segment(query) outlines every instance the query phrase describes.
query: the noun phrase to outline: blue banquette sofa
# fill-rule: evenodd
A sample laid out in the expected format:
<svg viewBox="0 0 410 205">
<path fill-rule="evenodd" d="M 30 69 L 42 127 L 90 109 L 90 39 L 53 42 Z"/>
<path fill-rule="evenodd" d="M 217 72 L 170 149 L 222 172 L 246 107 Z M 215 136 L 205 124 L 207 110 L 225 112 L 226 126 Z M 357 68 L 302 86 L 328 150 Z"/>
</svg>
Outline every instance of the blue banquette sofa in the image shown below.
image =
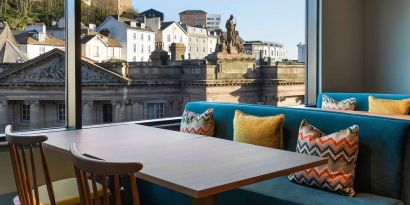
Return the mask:
<svg viewBox="0 0 410 205">
<path fill-rule="evenodd" d="M 358 111 L 368 111 L 369 109 L 368 97 L 371 96 L 382 99 L 391 99 L 395 100 L 408 99 L 410 98 L 410 95 L 394 94 L 388 94 L 368 93 L 334 93 L 328 92 L 330 93 L 320 93 L 318 96 L 317 104 L 317 108 L 321 108 L 322 106 L 322 95 L 326 95 L 338 101 L 350 98 L 356 98 L 357 101 L 355 110 Z"/>
<path fill-rule="evenodd" d="M 289 181 L 286 176 L 281 177 L 226 192 L 218 195 L 218 204 L 225 205 L 294 205 L 298 204 L 309 205 L 344 205 L 348 204 L 361 205 L 397 205 L 401 204 L 410 205 L 410 121 L 401 120 L 378 117 L 363 116 L 318 110 L 311 110 L 292 108 L 282 108 L 269 106 L 238 104 L 199 102 L 195 102 L 186 104 L 186 109 L 199 113 L 203 112 L 209 108 L 213 108 L 215 112 L 216 128 L 216 137 L 233 140 L 233 119 L 235 110 L 240 110 L 245 113 L 260 116 L 268 116 L 280 114 L 285 114 L 284 137 L 286 150 L 295 151 L 299 125 L 303 119 L 327 133 L 332 133 L 356 124 L 360 127 L 359 139 L 360 139 L 359 155 L 356 172 L 355 187 L 357 194 L 354 198 L 295 184 Z M 145 181 L 140 181 L 138 185 L 140 190 L 142 204 L 157 205 L 155 204 L 184 205 L 191 204 L 191 199 L 187 196 Z"/>
</svg>

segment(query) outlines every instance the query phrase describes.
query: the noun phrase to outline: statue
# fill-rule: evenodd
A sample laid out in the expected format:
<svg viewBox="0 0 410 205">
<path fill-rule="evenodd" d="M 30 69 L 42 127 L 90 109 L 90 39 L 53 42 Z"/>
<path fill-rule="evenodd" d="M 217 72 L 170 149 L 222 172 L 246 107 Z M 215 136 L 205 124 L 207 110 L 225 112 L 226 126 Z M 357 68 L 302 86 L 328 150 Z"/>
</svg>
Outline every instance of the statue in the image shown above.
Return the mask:
<svg viewBox="0 0 410 205">
<path fill-rule="evenodd" d="M 227 35 L 227 44 L 228 52 L 235 44 L 236 24 L 234 20 L 234 16 L 232 14 L 226 23 Z"/>
<path fill-rule="evenodd" d="M 245 53 L 244 45 L 244 41 L 240 38 L 239 33 L 236 29 L 236 23 L 233 15 L 231 15 L 229 19 L 228 19 L 226 23 L 226 28 L 227 30 L 226 35 L 224 32 L 220 31 L 219 37 L 218 39 L 217 52 L 226 52 L 229 54 Z"/>
<path fill-rule="evenodd" d="M 244 53 L 245 51 L 244 43 L 245 43 L 243 39 L 241 38 L 240 37 L 239 33 L 240 32 L 236 31 L 236 35 L 234 36 L 236 36 L 235 43 L 236 48 L 239 54 L 240 53 Z"/>
</svg>

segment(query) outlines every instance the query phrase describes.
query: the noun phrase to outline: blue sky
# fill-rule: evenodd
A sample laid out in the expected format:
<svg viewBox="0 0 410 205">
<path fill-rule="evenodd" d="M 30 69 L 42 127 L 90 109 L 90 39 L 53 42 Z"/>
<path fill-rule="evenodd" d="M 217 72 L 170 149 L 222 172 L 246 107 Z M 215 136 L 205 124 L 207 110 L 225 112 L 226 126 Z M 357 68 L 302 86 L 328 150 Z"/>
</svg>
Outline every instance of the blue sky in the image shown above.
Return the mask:
<svg viewBox="0 0 410 205">
<path fill-rule="evenodd" d="M 283 43 L 288 51 L 289 59 L 297 59 L 297 43 L 305 41 L 305 0 L 216 0 L 133 0 L 133 5 L 139 12 L 152 8 L 160 11 L 165 14 L 165 21 L 179 21 L 179 17 L 178 13 L 184 10 L 191 9 L 200 9 L 212 14 L 221 14 L 223 27 L 230 14 L 234 14 L 237 20 L 237 27 L 242 37 L 246 40 L 263 40 Z"/>
</svg>

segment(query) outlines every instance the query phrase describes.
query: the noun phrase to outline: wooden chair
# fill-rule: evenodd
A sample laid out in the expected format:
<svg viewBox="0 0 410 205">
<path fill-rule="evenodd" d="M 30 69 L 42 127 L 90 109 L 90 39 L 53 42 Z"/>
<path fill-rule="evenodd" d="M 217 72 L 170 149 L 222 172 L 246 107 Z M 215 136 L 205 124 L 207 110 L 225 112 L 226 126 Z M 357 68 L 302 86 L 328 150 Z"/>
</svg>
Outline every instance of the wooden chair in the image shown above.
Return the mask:
<svg viewBox="0 0 410 205">
<path fill-rule="evenodd" d="M 111 193 L 115 193 L 115 205 L 121 205 L 121 195 L 120 176 L 128 175 L 130 179 L 132 196 L 134 205 L 140 205 L 140 201 L 135 174 L 136 172 L 140 171 L 143 167 L 142 163 L 133 162 L 129 163 L 119 162 L 109 162 L 88 157 L 85 156 L 78 151 L 74 143 L 70 145 L 71 154 L 72 154 L 75 171 L 82 204 L 85 205 L 100 205 L 102 199 L 103 205 L 110 205 L 109 194 Z M 96 186 L 98 177 L 102 177 L 102 197 L 100 198 L 97 194 Z M 107 177 L 112 177 L 114 180 L 114 188 L 108 191 L 107 181 Z M 90 191 L 90 187 L 85 185 L 85 181 L 90 177 L 92 181 L 92 192 Z"/>
<path fill-rule="evenodd" d="M 77 182 L 76 178 L 70 178 L 52 182 L 51 179 L 42 143 L 48 139 L 48 137 L 44 135 L 20 135 L 12 133 L 12 126 L 8 125 L 5 130 L 6 137 L 9 147 L 18 195 L 13 201 L 17 205 L 49 205 L 69 204 L 75 205 L 80 203 L 80 198 L 77 187 Z M 41 162 L 42 171 L 44 173 L 45 185 L 39 186 L 37 171 L 41 171 L 41 170 L 36 170 L 34 153 L 37 152 L 37 148 L 38 146 Z"/>
</svg>

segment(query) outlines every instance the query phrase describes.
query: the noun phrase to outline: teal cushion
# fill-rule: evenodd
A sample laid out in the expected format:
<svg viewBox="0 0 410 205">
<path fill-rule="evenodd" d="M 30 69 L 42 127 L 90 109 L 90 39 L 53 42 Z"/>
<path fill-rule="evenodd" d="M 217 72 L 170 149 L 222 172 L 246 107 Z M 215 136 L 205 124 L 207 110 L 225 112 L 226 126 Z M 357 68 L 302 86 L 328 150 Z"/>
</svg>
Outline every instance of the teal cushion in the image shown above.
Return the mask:
<svg viewBox="0 0 410 205">
<path fill-rule="evenodd" d="M 319 205 L 344 205 L 348 204 L 361 205 L 401 205 L 404 203 L 399 200 L 366 193 L 359 193 L 354 197 L 350 197 L 337 194 L 295 184 L 291 182 L 285 177 L 281 177 L 275 179 L 248 186 L 221 194 L 218 197 L 218 204 L 225 205 L 229 205 L 233 204 L 238 205 L 252 205 L 256 204 L 261 205 Z"/>
<path fill-rule="evenodd" d="M 320 93 L 318 96 L 317 103 L 317 107 L 320 108 L 322 107 L 322 95 L 326 95 L 338 101 L 350 98 L 356 98 L 357 103 L 356 104 L 355 110 L 360 111 L 367 111 L 369 110 L 368 99 L 369 96 L 373 96 L 377 98 L 386 99 L 392 99 L 397 100 L 406 99 L 410 98 L 410 95 L 390 94 L 386 94 L 366 93 Z"/>
<path fill-rule="evenodd" d="M 410 194 L 409 189 L 405 190 L 401 188 L 404 183 L 403 172 L 403 164 L 410 163 L 409 159 L 405 157 L 405 146 L 409 133 L 410 121 L 383 118 L 379 117 L 361 116 L 351 114 L 330 112 L 319 110 L 312 110 L 289 108 L 282 108 L 270 106 L 204 102 L 193 102 L 186 105 L 187 109 L 198 113 L 203 112 L 209 108 L 213 108 L 215 112 L 215 135 L 218 137 L 232 140 L 234 111 L 239 110 L 250 115 L 267 116 L 282 114 L 286 116 L 284 127 L 284 141 L 285 149 L 291 151 L 295 151 L 299 125 L 304 118 L 313 125 L 326 133 L 332 133 L 346 128 L 352 125 L 357 124 L 360 128 L 359 141 L 360 141 L 355 188 L 359 192 L 370 193 L 387 197 L 401 199 Z"/>
</svg>

